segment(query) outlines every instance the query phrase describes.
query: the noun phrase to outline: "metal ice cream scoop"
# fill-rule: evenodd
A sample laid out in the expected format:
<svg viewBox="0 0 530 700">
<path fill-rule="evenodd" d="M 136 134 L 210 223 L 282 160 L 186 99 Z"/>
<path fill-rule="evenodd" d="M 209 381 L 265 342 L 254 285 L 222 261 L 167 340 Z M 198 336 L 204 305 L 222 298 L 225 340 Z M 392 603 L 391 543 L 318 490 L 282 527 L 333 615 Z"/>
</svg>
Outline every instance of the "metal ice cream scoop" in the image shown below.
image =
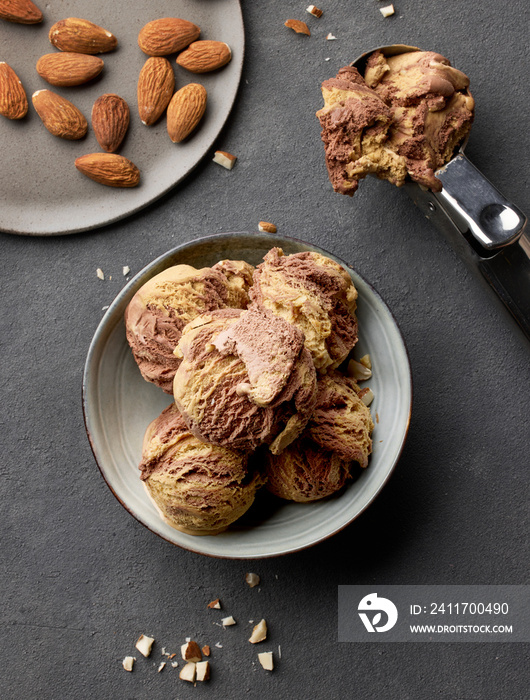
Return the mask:
<svg viewBox="0 0 530 700">
<path fill-rule="evenodd" d="M 530 237 L 525 231 L 527 217 L 513 204 L 507 200 L 465 156 L 466 138 L 453 158 L 444 166 L 434 173 L 444 186 L 440 192 L 428 191 L 412 181 L 405 183 L 404 188 L 426 217 L 449 237 L 453 245 L 473 267 L 478 268 L 512 314 L 525 334 L 530 340 Z M 386 56 L 421 50 L 416 47 L 397 44 L 375 48 L 359 56 L 352 64 L 363 75 L 368 56 L 378 50 Z"/>
</svg>

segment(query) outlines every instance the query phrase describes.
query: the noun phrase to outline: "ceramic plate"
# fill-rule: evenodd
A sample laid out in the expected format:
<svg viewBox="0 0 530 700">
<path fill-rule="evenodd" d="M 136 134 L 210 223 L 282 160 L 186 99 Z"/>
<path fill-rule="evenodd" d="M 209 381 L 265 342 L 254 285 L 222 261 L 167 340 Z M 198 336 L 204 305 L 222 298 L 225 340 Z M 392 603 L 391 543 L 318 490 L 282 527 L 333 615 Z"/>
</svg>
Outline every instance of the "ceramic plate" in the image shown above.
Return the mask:
<svg viewBox="0 0 530 700">
<path fill-rule="evenodd" d="M 146 206 L 180 182 L 208 152 L 230 113 L 240 80 L 244 49 L 244 30 L 239 0 L 152 0 L 148 2 L 136 0 L 90 0 L 50 0 L 39 5 L 45 16 L 43 23 L 36 25 L 22 25 L 0 21 L 1 60 L 10 64 L 21 80 L 30 102 L 29 114 L 22 120 L 12 121 L 0 116 L 1 174 L 0 230 L 20 234 L 43 235 L 67 234 L 89 229 L 120 219 Z M 168 137 L 164 117 L 153 127 L 143 126 L 138 115 L 136 91 L 138 75 L 147 57 L 137 46 L 138 31 L 150 20 L 168 16 L 188 19 L 201 27 L 201 38 L 220 40 L 230 44 L 233 59 L 227 66 L 211 74 L 195 75 L 176 65 L 173 56 L 168 57 L 174 68 L 177 89 L 190 82 L 201 82 L 209 92 L 205 117 L 195 133 L 182 144 L 173 144 Z M 48 41 L 48 33 L 53 23 L 68 17 L 78 17 L 90 20 L 115 34 L 119 43 L 116 51 L 100 55 L 106 64 L 100 76 L 88 84 L 67 88 L 50 86 L 37 74 L 35 66 L 39 56 L 57 51 Z M 128 189 L 106 187 L 91 181 L 75 169 L 74 162 L 79 155 L 102 151 L 90 126 L 91 109 L 95 100 L 103 93 L 117 93 L 129 103 L 132 124 L 119 153 L 133 161 L 142 172 L 139 187 Z M 81 141 L 68 141 L 52 136 L 45 128 L 31 104 L 31 94 L 44 88 L 57 92 L 77 105 L 89 122 L 89 133 Z"/>
<path fill-rule="evenodd" d="M 399 330 L 388 308 L 377 293 L 352 268 L 331 254 L 295 239 L 263 234 L 238 233 L 209 236 L 181 246 L 156 259 L 128 283 L 109 308 L 96 331 L 88 353 L 83 380 L 83 402 L 87 432 L 97 463 L 109 487 L 125 508 L 138 520 L 155 533 L 175 544 L 198 553 L 227 558 L 261 558 L 281 555 L 308 547 L 334 534 L 351 522 L 372 502 L 389 477 L 401 453 L 408 429 L 412 398 L 411 375 L 407 352 Z M 184 534 L 164 522 L 145 492 L 138 471 L 145 428 L 171 401 L 171 397 L 142 378 L 126 341 L 123 317 L 126 306 L 136 291 L 149 279 L 171 265 L 184 263 L 200 268 L 226 258 L 241 259 L 258 265 L 268 250 L 275 246 L 281 246 L 286 254 L 313 249 L 336 260 L 348 270 L 358 291 L 359 341 L 354 352 L 358 358 L 369 352 L 373 366 L 373 377 L 368 383 L 375 395 L 371 408 L 373 416 L 377 415 L 373 437 L 374 448 L 369 465 L 356 480 L 335 496 L 319 502 L 300 504 L 274 498 L 261 490 L 255 503 L 244 517 L 220 535 L 199 537 Z"/>
</svg>

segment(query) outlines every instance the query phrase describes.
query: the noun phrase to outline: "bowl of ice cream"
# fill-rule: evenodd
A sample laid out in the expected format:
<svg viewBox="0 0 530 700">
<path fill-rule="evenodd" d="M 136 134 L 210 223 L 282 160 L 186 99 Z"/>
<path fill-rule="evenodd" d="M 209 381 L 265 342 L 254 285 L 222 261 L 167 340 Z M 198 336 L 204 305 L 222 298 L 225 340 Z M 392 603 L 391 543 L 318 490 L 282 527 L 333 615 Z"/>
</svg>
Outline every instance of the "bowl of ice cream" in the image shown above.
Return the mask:
<svg viewBox="0 0 530 700">
<path fill-rule="evenodd" d="M 351 523 L 376 497 L 392 473 L 403 448 L 409 424 L 412 398 L 411 374 L 405 343 L 388 307 L 373 288 L 346 263 L 327 252 L 296 239 L 256 233 L 232 233 L 205 237 L 175 248 L 153 261 L 128 283 L 107 310 L 94 335 L 86 361 L 83 380 L 83 406 L 87 433 L 98 467 L 115 497 L 140 523 L 169 542 L 198 553 L 225 558 L 265 558 L 298 551 L 330 537 Z M 270 250 L 280 248 L 286 256 L 310 253 L 328 258 L 331 284 L 346 289 L 351 279 L 356 291 L 356 327 L 344 328 L 343 318 L 325 346 L 310 324 L 300 331 L 266 309 L 276 279 L 264 269 L 253 293 L 261 308 L 241 311 L 250 268 L 261 264 Z M 166 278 L 178 266 L 178 280 L 192 296 L 199 287 L 184 265 L 196 271 L 215 268 L 214 273 L 201 273 L 199 289 L 213 289 L 207 296 L 210 304 L 173 336 L 163 327 L 149 347 L 144 343 L 154 324 L 144 308 L 153 308 L 153 300 L 141 297 L 161 278 L 157 294 L 167 294 Z M 359 358 L 369 355 L 372 367 L 370 414 L 355 393 L 356 384 L 341 378 L 339 366 L 346 356 Z M 162 372 L 156 364 L 174 344 L 178 362 L 170 367 L 164 358 Z M 323 460 L 318 442 L 336 456 Z M 353 479 L 348 469 L 353 458 L 359 464 Z M 315 375 L 326 377 L 317 393 Z M 294 307 L 308 303 L 306 295 L 301 295 Z M 313 484 L 305 473 L 321 475 Z M 241 358 L 246 361 L 246 372 L 241 377 Z M 277 474 L 266 488 L 267 474 Z M 361 437 L 351 438 L 351 425 Z M 366 448 L 369 434 L 371 455 Z M 345 291 L 344 304 L 351 302 Z"/>
</svg>

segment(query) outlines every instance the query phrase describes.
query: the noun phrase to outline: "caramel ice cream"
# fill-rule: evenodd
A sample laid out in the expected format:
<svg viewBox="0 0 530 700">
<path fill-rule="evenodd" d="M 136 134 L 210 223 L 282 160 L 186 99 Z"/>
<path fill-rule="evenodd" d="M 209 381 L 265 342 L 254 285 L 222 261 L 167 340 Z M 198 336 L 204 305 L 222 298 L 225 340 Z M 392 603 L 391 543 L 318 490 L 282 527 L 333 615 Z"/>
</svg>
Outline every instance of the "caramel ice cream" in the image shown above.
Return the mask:
<svg viewBox="0 0 530 700">
<path fill-rule="evenodd" d="M 329 176 L 335 191 L 351 195 L 356 191 L 360 179 L 371 173 L 398 186 L 403 185 L 407 177 L 435 191 L 441 190 L 441 183 L 435 176 L 435 172 L 452 158 L 455 150 L 468 134 L 474 118 L 474 101 L 468 89 L 470 81 L 465 74 L 451 66 L 449 60 L 436 52 L 413 51 L 387 57 L 377 50 L 367 59 L 364 79 L 353 66 L 343 67 L 334 78 L 322 83 L 324 107 L 316 113 L 320 120 Z"/>
<path fill-rule="evenodd" d="M 311 354 L 317 371 L 322 372 L 335 368 L 345 359 L 357 341 L 357 331 L 356 306 L 357 292 L 346 270 L 332 260 L 315 252 L 304 252 L 285 256 L 281 248 L 274 248 L 268 252 L 263 261 L 254 271 L 254 283 L 250 290 L 250 296 L 253 304 L 268 310 L 301 331 L 305 339 L 305 345 Z"/>
<path fill-rule="evenodd" d="M 194 435 L 209 442 L 243 451 L 252 451 L 262 444 L 268 444 L 272 452 L 279 453 L 300 434 L 312 414 L 316 393 L 316 373 L 310 353 L 304 346 L 304 335 L 299 329 L 265 309 L 253 306 L 247 310 L 223 309 L 201 314 L 185 327 L 176 350 L 182 359 L 174 378 L 174 399 Z"/>
<path fill-rule="evenodd" d="M 299 438 L 279 455 L 268 454 L 266 463 L 267 489 L 275 495 L 281 498 L 298 502 L 310 502 L 327 497 L 340 490 L 345 484 L 350 474 L 351 462 L 336 453 L 326 451 L 309 439 Z"/>
<path fill-rule="evenodd" d="M 149 426 L 145 435 L 140 468 L 142 481 L 165 521 L 182 532 L 194 535 L 214 535 L 223 531 L 246 512 L 253 502 L 256 491 L 264 482 L 260 474 L 249 471 L 246 455 L 228 448 L 209 444 L 199 440 L 190 432 L 176 406 L 172 403 Z"/>
<path fill-rule="evenodd" d="M 252 280 L 252 266 L 243 261 L 222 261 L 211 268 L 196 269 L 187 265 L 179 265 L 168 268 L 148 281 L 133 297 L 125 312 L 126 335 L 134 357 L 144 378 L 158 386 L 168 393 L 172 392 L 173 378 L 180 361 L 173 353 L 185 325 L 202 312 L 227 307 L 245 308 L 249 302 L 248 290 Z"/>
</svg>

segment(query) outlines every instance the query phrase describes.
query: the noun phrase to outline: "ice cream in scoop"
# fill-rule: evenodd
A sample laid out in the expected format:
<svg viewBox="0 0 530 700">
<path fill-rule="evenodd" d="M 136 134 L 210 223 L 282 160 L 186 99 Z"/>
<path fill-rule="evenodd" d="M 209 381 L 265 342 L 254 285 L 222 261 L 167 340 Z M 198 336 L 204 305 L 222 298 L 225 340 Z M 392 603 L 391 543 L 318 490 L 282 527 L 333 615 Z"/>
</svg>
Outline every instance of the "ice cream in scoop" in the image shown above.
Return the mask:
<svg viewBox="0 0 530 700">
<path fill-rule="evenodd" d="M 316 113 L 320 120 L 329 176 L 335 191 L 351 195 L 356 191 L 360 179 L 371 173 L 398 186 L 403 185 L 408 178 L 435 191 L 441 190 L 441 184 L 434 173 L 452 158 L 456 149 L 468 135 L 474 116 L 474 101 L 469 91 L 469 78 L 451 65 L 448 59 L 435 52 L 417 50 L 386 57 L 381 51 L 376 51 L 368 58 L 363 78 L 352 65 L 341 68 L 336 77 L 322 83 L 324 107 Z"/>
</svg>

